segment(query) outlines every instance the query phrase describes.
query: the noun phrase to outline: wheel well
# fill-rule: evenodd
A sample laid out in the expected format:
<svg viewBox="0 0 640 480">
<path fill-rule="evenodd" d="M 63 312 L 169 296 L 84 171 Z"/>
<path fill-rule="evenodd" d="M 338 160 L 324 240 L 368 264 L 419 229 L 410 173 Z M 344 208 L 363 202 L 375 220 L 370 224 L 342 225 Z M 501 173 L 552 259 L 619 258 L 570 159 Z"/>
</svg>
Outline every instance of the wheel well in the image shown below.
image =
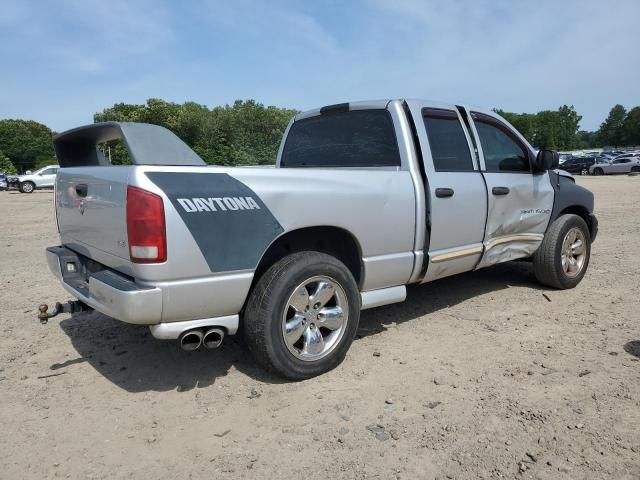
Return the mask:
<svg viewBox="0 0 640 480">
<path fill-rule="evenodd" d="M 580 216 L 584 220 L 588 227 L 591 235 L 593 238 L 593 229 L 592 218 L 588 211 L 584 206 L 575 205 L 566 208 L 560 212 L 560 216 L 566 214 L 574 214 Z"/>
<path fill-rule="evenodd" d="M 264 272 L 272 265 L 284 257 L 295 252 L 309 250 L 322 252 L 333 256 L 340 260 L 350 270 L 357 284 L 361 286 L 363 268 L 361 250 L 357 241 L 351 233 L 341 228 L 328 226 L 304 228 L 287 232 L 275 240 L 263 255 L 255 272 L 253 283 L 257 282 Z"/>
</svg>

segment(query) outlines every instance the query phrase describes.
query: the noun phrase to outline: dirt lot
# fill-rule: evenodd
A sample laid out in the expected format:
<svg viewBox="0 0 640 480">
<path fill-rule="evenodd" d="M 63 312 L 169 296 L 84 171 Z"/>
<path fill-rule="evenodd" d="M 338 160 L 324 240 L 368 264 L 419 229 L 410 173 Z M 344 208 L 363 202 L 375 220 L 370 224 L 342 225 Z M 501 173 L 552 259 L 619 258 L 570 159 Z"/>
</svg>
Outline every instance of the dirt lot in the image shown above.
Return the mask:
<svg viewBox="0 0 640 480">
<path fill-rule="evenodd" d="M 253 361 L 241 343 L 229 338 L 220 350 L 183 353 L 174 343 L 154 341 L 146 328 L 124 324 L 94 313 L 62 318 L 42 327 L 36 319 L 36 304 L 69 298 L 47 269 L 42 249 L 57 242 L 51 192 L 24 194 L 0 192 L 1 323 L 5 334 L 0 340 L 0 478 L 296 478 L 315 479 L 344 478 L 576 478 L 640 479 L 640 214 L 640 177 L 579 178 L 595 192 L 600 228 L 588 274 L 580 286 L 572 291 L 546 291 L 536 283 L 528 263 L 516 262 L 410 289 L 407 302 L 362 313 L 360 333 L 342 366 L 325 376 L 300 383 L 286 383 L 264 373 Z"/>
</svg>

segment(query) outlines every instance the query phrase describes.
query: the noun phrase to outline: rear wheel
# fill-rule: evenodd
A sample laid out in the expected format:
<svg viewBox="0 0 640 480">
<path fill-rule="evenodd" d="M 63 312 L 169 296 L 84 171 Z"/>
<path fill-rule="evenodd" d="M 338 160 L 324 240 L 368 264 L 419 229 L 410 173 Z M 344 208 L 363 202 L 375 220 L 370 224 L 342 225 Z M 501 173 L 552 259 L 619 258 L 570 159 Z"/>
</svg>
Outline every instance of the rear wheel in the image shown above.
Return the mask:
<svg viewBox="0 0 640 480">
<path fill-rule="evenodd" d="M 594 171 L 594 175 L 598 175 L 597 176 L 605 174 L 602 168 L 595 168 Z"/>
<path fill-rule="evenodd" d="M 22 193 L 32 193 L 35 189 L 35 184 L 32 182 L 28 181 L 20 184 L 19 189 Z"/>
<path fill-rule="evenodd" d="M 560 217 L 553 223 L 545 235 L 542 243 L 534 255 L 534 272 L 538 281 L 546 285 L 560 289 L 567 289 L 575 287 L 581 281 L 585 274 L 589 263 L 591 240 L 588 228 L 584 220 L 577 215 L 569 214 Z"/>
<path fill-rule="evenodd" d="M 243 320 L 245 340 L 254 357 L 266 368 L 288 379 L 299 380 L 322 374 L 334 368 L 341 363 L 356 334 L 360 311 L 359 291 L 352 275 L 345 265 L 335 258 L 324 253 L 307 251 L 290 254 L 275 264 L 266 271 L 253 289 L 246 307 Z"/>
<path fill-rule="evenodd" d="M 588 169 L 584 168 L 583 168 L 580 173 L 582 174 L 580 175 L 584 175 L 582 176 L 588 175 Z"/>
</svg>

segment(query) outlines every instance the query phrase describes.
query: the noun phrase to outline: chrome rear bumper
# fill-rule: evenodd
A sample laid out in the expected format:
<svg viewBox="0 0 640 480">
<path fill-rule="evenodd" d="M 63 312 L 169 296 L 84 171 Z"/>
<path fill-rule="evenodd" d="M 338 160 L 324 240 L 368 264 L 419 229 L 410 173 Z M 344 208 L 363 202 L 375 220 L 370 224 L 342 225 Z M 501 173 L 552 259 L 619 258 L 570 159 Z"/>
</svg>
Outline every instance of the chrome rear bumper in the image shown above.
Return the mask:
<svg viewBox="0 0 640 480">
<path fill-rule="evenodd" d="M 160 287 L 139 285 L 132 279 L 105 268 L 99 264 L 77 254 L 68 248 L 58 246 L 47 248 L 46 253 L 47 261 L 50 269 L 69 293 L 90 307 L 108 316 L 127 323 L 149 325 L 153 336 L 159 339 L 177 339 L 182 332 L 195 328 L 216 327 L 224 328 L 227 334 L 233 335 L 237 332 L 239 321 L 239 314 L 209 318 L 169 321 L 162 322 L 163 308 L 163 292 Z"/>
<path fill-rule="evenodd" d="M 135 324 L 155 324 L 160 321 L 162 314 L 162 293 L 159 288 L 143 287 L 138 286 L 133 281 L 110 270 L 103 270 L 93 273 L 85 274 L 81 271 L 82 265 L 77 254 L 69 249 L 62 247 L 49 247 L 47 251 L 47 261 L 51 270 L 69 293 L 101 313 L 122 321 Z"/>
</svg>

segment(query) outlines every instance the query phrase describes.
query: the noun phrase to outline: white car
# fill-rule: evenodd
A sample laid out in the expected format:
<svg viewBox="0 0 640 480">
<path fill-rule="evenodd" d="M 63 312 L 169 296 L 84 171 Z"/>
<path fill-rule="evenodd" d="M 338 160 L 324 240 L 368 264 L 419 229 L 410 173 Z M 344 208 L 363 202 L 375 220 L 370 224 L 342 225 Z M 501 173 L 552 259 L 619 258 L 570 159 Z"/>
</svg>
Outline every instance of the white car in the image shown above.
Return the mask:
<svg viewBox="0 0 640 480">
<path fill-rule="evenodd" d="M 31 193 L 36 189 L 53 188 L 55 183 L 56 176 L 59 166 L 57 165 L 49 165 L 31 174 L 18 176 L 19 186 L 19 190 L 23 193 Z"/>
<path fill-rule="evenodd" d="M 616 174 L 636 172 L 640 172 L 640 156 L 637 154 L 626 154 L 617 157 L 607 162 L 604 160 L 602 164 L 598 159 L 595 164 L 590 167 L 590 173 L 594 175 Z"/>
</svg>

